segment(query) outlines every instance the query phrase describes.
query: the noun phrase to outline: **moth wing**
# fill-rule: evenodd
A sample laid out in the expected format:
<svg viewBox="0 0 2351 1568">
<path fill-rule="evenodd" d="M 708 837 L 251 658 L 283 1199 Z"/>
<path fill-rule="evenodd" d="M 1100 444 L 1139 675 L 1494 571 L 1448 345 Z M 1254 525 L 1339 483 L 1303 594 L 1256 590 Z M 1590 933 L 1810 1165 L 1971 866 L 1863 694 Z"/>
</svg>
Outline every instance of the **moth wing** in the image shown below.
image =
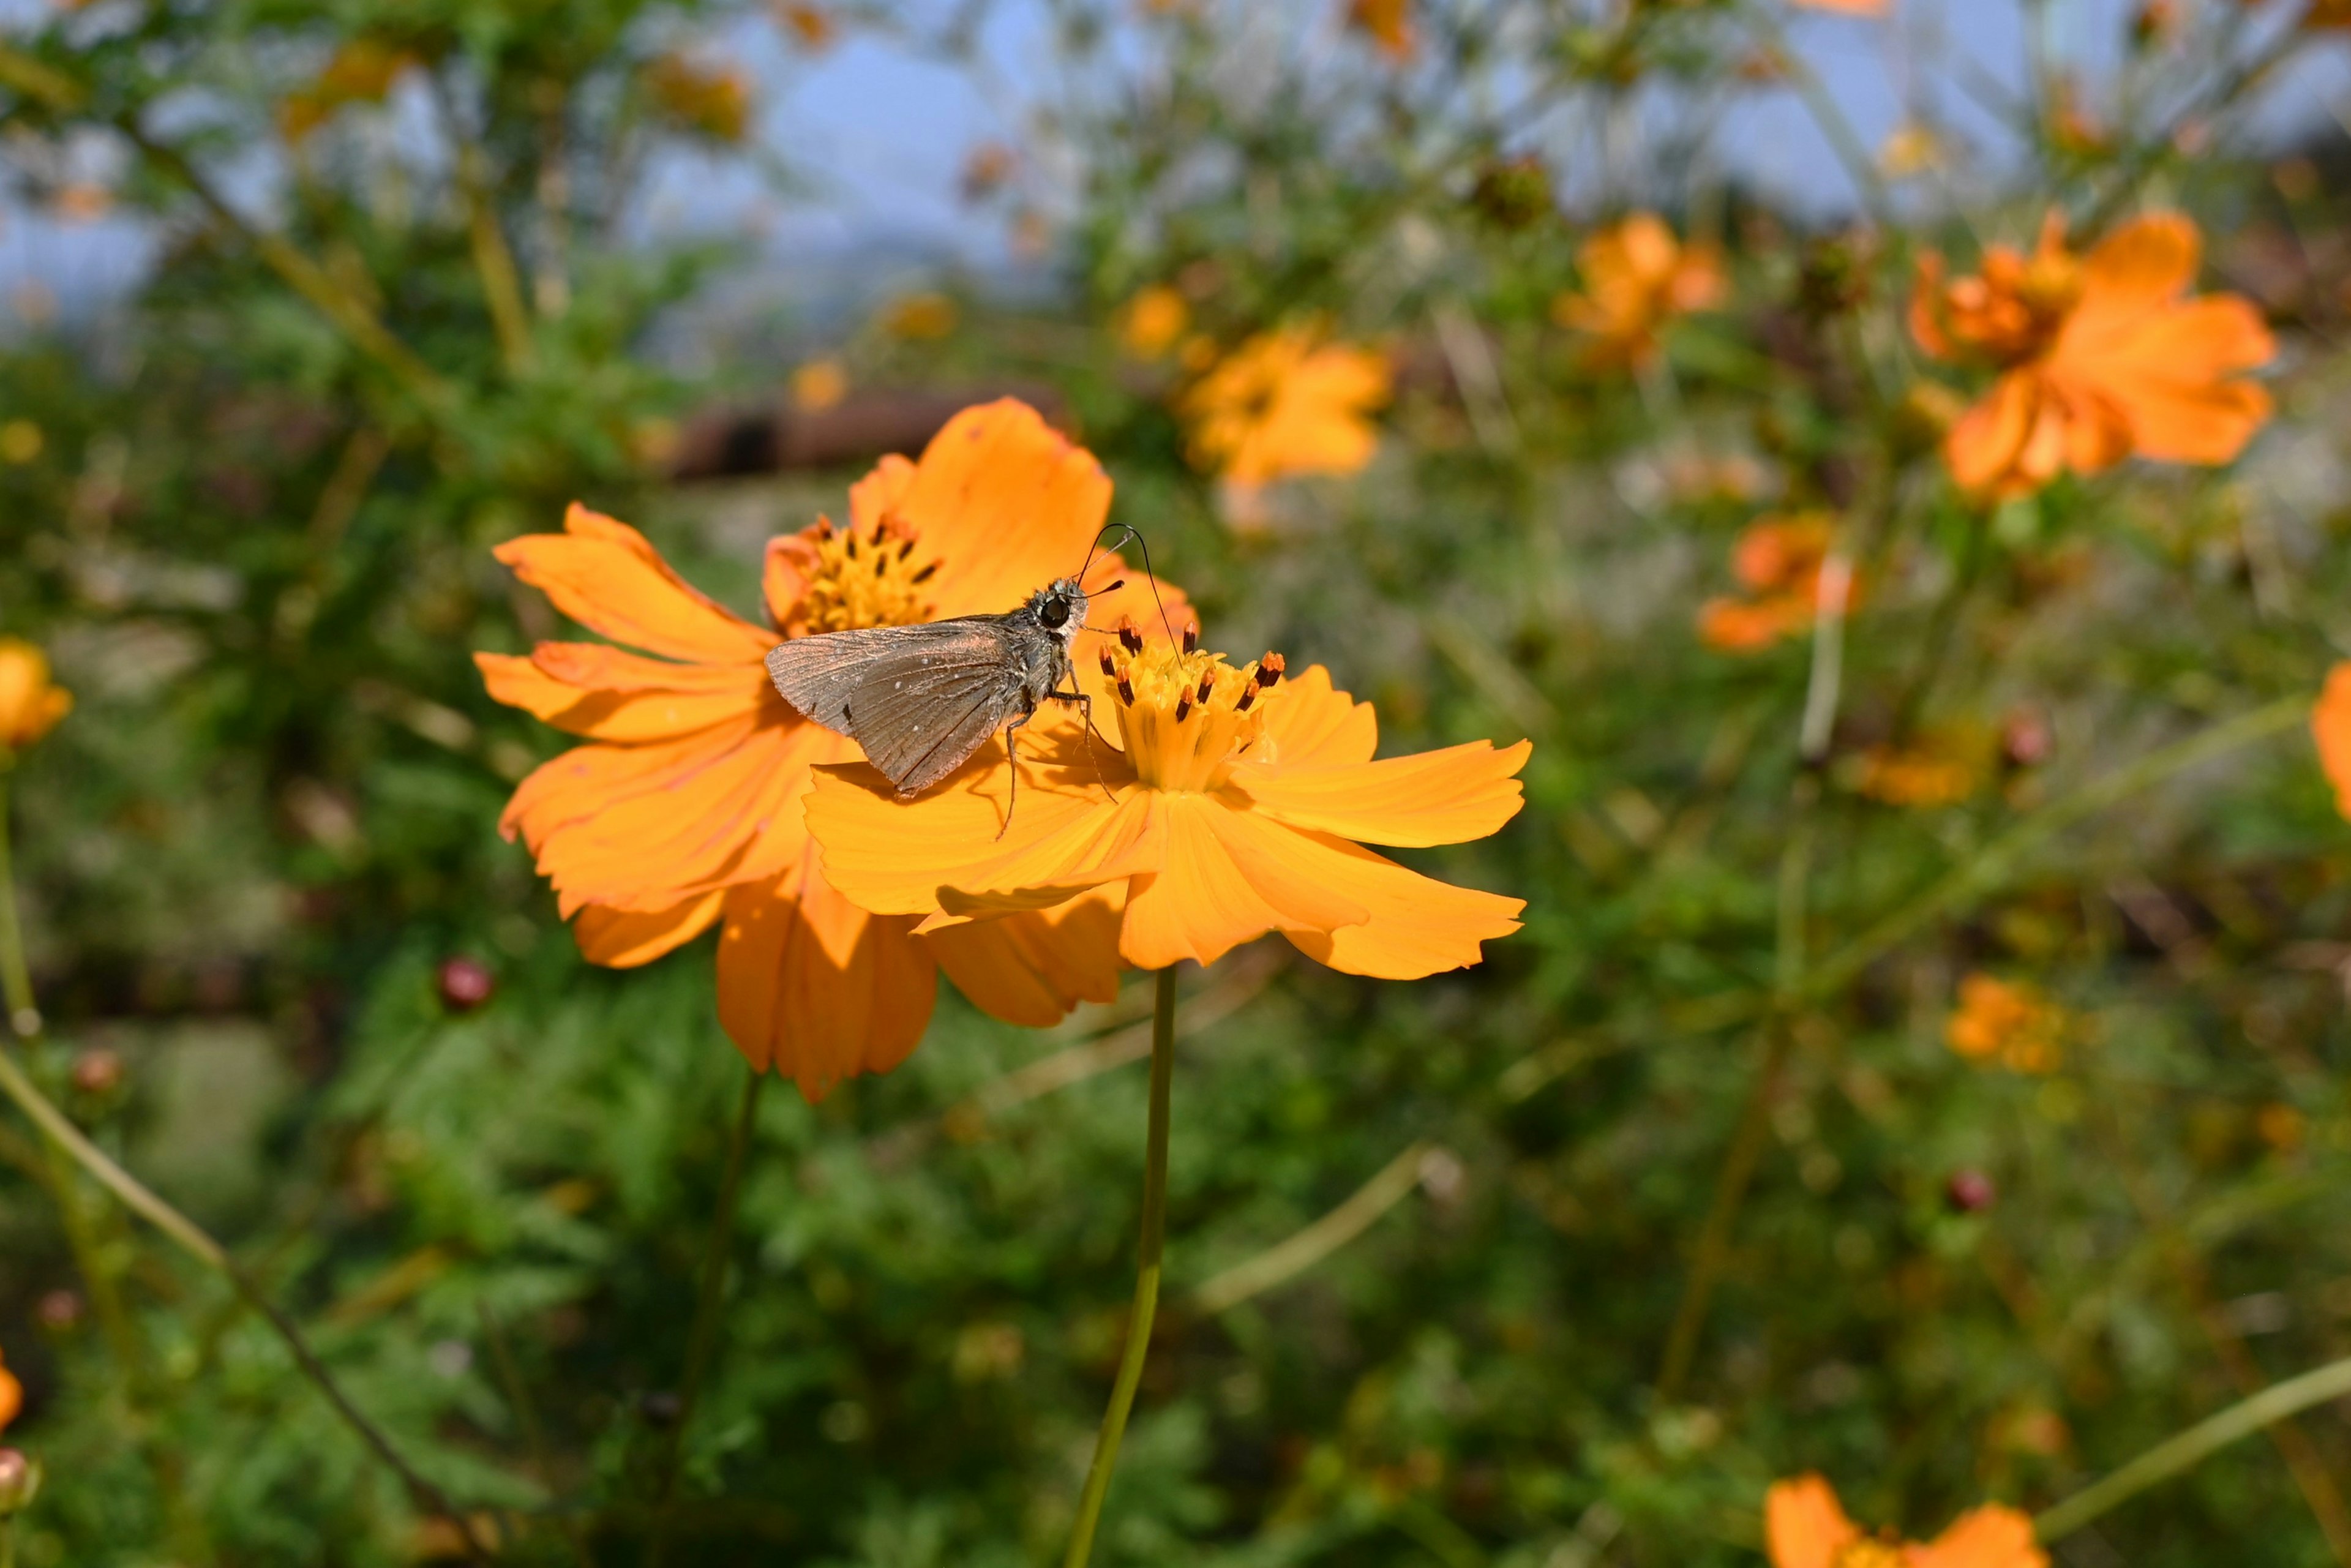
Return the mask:
<svg viewBox="0 0 2351 1568">
<path fill-rule="evenodd" d="M 1020 683 L 1011 633 L 994 617 L 974 617 L 913 626 L 862 629 L 793 640 L 770 652 L 767 666 L 781 696 L 809 717 L 855 740 L 902 795 L 917 794 L 958 768 L 995 731 L 1020 712 Z"/>
</svg>

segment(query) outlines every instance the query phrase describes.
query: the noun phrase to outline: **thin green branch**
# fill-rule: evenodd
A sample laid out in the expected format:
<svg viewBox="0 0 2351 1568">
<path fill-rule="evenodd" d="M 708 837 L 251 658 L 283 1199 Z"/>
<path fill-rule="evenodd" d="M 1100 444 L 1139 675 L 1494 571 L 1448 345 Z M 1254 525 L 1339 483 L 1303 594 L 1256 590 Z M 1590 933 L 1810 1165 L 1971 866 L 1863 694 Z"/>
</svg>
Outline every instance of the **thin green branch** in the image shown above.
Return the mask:
<svg viewBox="0 0 2351 1568">
<path fill-rule="evenodd" d="M 1099 1432 L 1095 1453 L 1082 1491 L 1063 1568 L 1086 1568 L 1124 1430 L 1147 1354 L 1157 1304 L 1163 1258 L 1176 1006 L 1176 975 L 1172 965 L 1156 972 L 1144 1187 L 1137 1281 L 1126 1341 L 1109 1404 Z"/>
<path fill-rule="evenodd" d="M 758 1104 L 769 1074 L 750 1070 L 739 1100 L 720 1190 L 699 1273 L 696 1312 L 690 1332 L 677 1411 L 658 1468 L 653 1503 L 653 1521 L 644 1554 L 648 1568 L 657 1568 L 666 1549 L 672 1503 L 679 1476 L 687 1434 L 718 1335 L 743 1173 L 756 1125 Z"/>
<path fill-rule="evenodd" d="M 2155 1447 L 2103 1479 L 2038 1515 L 2034 1521 L 2035 1534 L 2042 1542 L 2053 1542 L 2078 1530 L 2137 1494 L 2188 1470 L 2218 1450 L 2288 1416 L 2351 1394 L 2351 1358 L 2344 1358 L 2274 1385 L 2242 1400 Z"/>
</svg>

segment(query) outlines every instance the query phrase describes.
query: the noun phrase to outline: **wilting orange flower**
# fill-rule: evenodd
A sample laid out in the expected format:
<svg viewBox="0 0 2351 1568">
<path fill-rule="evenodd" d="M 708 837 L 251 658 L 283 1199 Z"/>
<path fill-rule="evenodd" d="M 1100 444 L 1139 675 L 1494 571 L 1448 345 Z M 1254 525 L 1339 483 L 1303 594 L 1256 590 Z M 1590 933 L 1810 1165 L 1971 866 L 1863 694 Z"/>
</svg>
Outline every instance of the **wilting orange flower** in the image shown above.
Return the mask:
<svg viewBox="0 0 2351 1568">
<path fill-rule="evenodd" d="M 1388 400 L 1391 383 L 1389 362 L 1376 350 L 1327 340 L 1316 326 L 1290 326 L 1256 336 L 1215 364 L 1179 399 L 1178 412 L 1188 423 L 1193 460 L 1244 489 L 1298 474 L 1353 474 L 1367 465 L 1377 446 L 1377 433 L 1367 416 Z"/>
<path fill-rule="evenodd" d="M 789 382 L 789 394 L 793 407 L 800 412 L 820 413 L 840 404 L 848 394 L 849 382 L 846 369 L 838 359 L 824 357 L 804 362 L 794 370 Z"/>
<path fill-rule="evenodd" d="M 2031 1519 L 2016 1510 L 1993 1503 L 1962 1514 L 1931 1543 L 1904 1543 L 1888 1535 L 1867 1536 L 1844 1513 L 1830 1484 L 1816 1473 L 1774 1483 L 1768 1492 L 1765 1508 L 1766 1543 L 1772 1568 L 2047 1568 L 2047 1557 L 2034 1542 Z"/>
<path fill-rule="evenodd" d="M 1462 841 L 1492 834 L 1520 809 L 1527 742 L 1499 750 L 1485 742 L 1374 762 L 1377 724 L 1372 708 L 1334 689 L 1320 665 L 1286 683 L 1279 654 L 1235 670 L 1219 655 L 1152 641 L 1124 624 L 1117 648 L 1101 652 L 1096 703 L 1113 716 L 1121 748 L 1090 739 L 1084 718 L 1071 712 L 1040 716 L 1035 750 L 1026 741 L 1016 810 L 1007 764 L 987 751 L 944 786 L 912 803 L 900 803 L 880 773 L 864 766 L 822 768 L 807 815 L 836 885 L 853 902 L 937 930 L 1047 908 L 1101 887 L 1123 895 L 1119 952 L 1130 965 L 1156 969 L 1186 958 L 1207 965 L 1236 946 L 1277 930 L 1315 960 L 1351 973 L 1406 979 L 1479 963 L 1481 942 L 1516 931 L 1522 901 L 1434 882 L 1363 848 L 1358 841 L 1408 847 Z"/>
<path fill-rule="evenodd" d="M 1346 24 L 1364 36 L 1394 63 L 1407 63 L 1416 52 L 1417 38 L 1410 13 L 1410 0 L 1348 0 L 1345 11 Z"/>
<path fill-rule="evenodd" d="M 790 32 L 803 47 L 812 53 L 821 52 L 834 41 L 838 31 L 836 21 L 829 11 L 802 0 L 776 0 L 771 8 L 778 23 Z"/>
<path fill-rule="evenodd" d="M 2325 774 L 2335 790 L 2338 811 L 2351 819 L 2351 662 L 2337 664 L 2330 672 L 2311 716 L 2311 727 Z M 5 695 L 0 695 L 0 704 L 5 704 Z"/>
<path fill-rule="evenodd" d="M 1595 363 L 1622 366 L 1643 364 L 1656 357 L 1660 329 L 1676 316 L 1717 306 L 1727 296 L 1728 282 L 1718 253 L 1710 246 L 1681 244 L 1657 214 L 1641 211 L 1588 238 L 1578 252 L 1584 289 L 1562 292 L 1552 302 L 1551 314 L 1557 324 L 1592 336 L 1591 357 Z"/>
<path fill-rule="evenodd" d="M 1936 358 L 1982 360 L 2001 371 L 1991 392 L 1959 419 L 1945 438 L 1946 461 L 1961 486 L 2003 496 L 2030 493 L 2065 469 L 2095 474 L 2133 453 L 2158 460 L 2217 465 L 2232 460 L 2272 412 L 2267 391 L 2240 374 L 2268 362 L 2273 340 L 2251 303 L 2232 294 L 2186 298 L 2196 273 L 2200 243 L 2195 225 L 2175 214 L 2144 216 L 2115 231 L 2083 257 L 2066 249 L 2061 217 L 2052 214 L 2030 258 L 2005 246 L 1988 250 L 1980 274 L 1946 282 L 1939 256 L 1922 256 L 1910 327 L 1920 346 Z"/>
<path fill-rule="evenodd" d="M 705 68 L 680 55 L 669 54 L 653 60 L 645 69 L 644 84 L 654 103 L 675 121 L 714 141 L 729 143 L 740 141 L 749 127 L 753 93 L 748 78 L 737 70 Z"/>
<path fill-rule="evenodd" d="M 891 456 L 852 489 L 847 529 L 824 522 L 769 543 L 764 579 L 769 628 L 741 620 L 685 584 L 632 528 L 574 506 L 561 535 L 529 535 L 499 547 L 498 557 L 587 628 L 648 653 L 600 643 L 543 643 L 528 657 L 476 654 L 492 695 L 587 739 L 524 780 L 501 823 L 529 844 L 589 959 L 621 968 L 650 962 L 724 920 L 717 961 L 720 1021 L 753 1067 L 790 1072 L 812 1098 L 843 1076 L 891 1069 L 918 1043 L 932 1009 L 938 967 L 985 1010 L 1018 1023 L 1050 1023 L 1081 999 L 1113 995 L 1115 911 L 1100 900 L 1065 905 L 1036 917 L 915 938 L 911 919 L 872 917 L 834 893 L 800 820 L 812 767 L 859 758 L 855 744 L 799 717 L 773 693 L 762 659 L 780 638 L 1010 608 L 1042 582 L 1077 570 L 1108 510 L 1112 485 L 1094 459 L 1010 400 L 958 413 L 915 463 Z M 1113 617 L 1151 602 L 1139 585 L 1110 591 L 1121 563 L 1105 555 L 1086 578 L 1097 612 Z"/>
<path fill-rule="evenodd" d="M 879 314 L 878 323 L 884 334 L 905 341 L 943 339 L 954 330 L 959 319 L 956 303 L 945 295 L 933 291 L 922 291 L 900 297 L 887 304 Z"/>
<path fill-rule="evenodd" d="M 289 141 L 300 141 L 348 103 L 383 101 L 401 75 L 421 62 L 414 53 L 372 38 L 360 37 L 342 44 L 315 80 L 283 99 L 276 112 L 281 133 Z"/>
<path fill-rule="evenodd" d="M 36 646 L 15 638 L 0 638 L 0 761 L 9 753 L 26 748 L 41 739 L 75 705 L 70 693 L 52 683 L 47 657 Z"/>
<path fill-rule="evenodd" d="M 1984 973 L 1971 973 L 1959 982 L 1958 1008 L 1945 1024 L 1945 1040 L 1952 1051 L 1974 1061 L 1997 1060 L 2016 1071 L 2040 1073 L 2054 1071 L 2072 1019 L 2064 1009 L 2030 983 L 2004 981 Z"/>
<path fill-rule="evenodd" d="M 1139 290 L 1120 311 L 1119 334 L 1122 346 L 1130 356 L 1142 360 L 1156 360 L 1167 352 L 1182 337 L 1189 323 L 1189 309 L 1181 292 L 1166 285 L 1154 285 Z"/>
<path fill-rule="evenodd" d="M 2351 0 L 2310 0 L 2307 9 L 2302 15 L 2298 26 L 2304 30 L 2330 30 L 2351 29 Z M 2265 0 L 2241 0 L 2248 8 L 2265 3 Z"/>
<path fill-rule="evenodd" d="M 1932 731 L 1904 746 L 1873 746 L 1862 754 L 1856 788 L 1865 795 L 1894 806 L 1931 807 L 1954 804 L 1973 795 L 1988 778 L 1991 758 L 1991 736 L 1980 730 L 1954 728 Z"/>
<path fill-rule="evenodd" d="M 1716 597 L 1701 606 L 1698 616 L 1699 637 L 1709 646 L 1727 652 L 1752 652 L 1784 638 L 1809 632 L 1815 622 L 1821 578 L 1834 535 L 1834 517 L 1823 512 L 1805 512 L 1758 520 L 1743 531 L 1732 552 L 1732 569 L 1747 594 L 1744 598 Z M 1851 609 L 1858 595 L 1849 580 L 1845 589 L 1845 609 Z"/>
</svg>

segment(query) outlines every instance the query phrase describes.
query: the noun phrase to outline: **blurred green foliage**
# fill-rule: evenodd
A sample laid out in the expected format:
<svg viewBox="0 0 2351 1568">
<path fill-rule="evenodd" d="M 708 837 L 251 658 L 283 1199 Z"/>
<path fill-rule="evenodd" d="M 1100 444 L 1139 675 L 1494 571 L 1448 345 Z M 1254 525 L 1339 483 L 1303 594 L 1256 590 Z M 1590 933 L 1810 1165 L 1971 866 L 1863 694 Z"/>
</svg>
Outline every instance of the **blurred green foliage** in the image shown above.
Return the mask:
<svg viewBox="0 0 2351 1568">
<path fill-rule="evenodd" d="M 1923 1536 L 1986 1498 L 2040 1508 L 2261 1384 L 2351 1353 L 2347 834 L 2298 727 L 2347 622 L 2341 301 L 2315 284 L 2341 244 L 2339 185 L 2270 179 L 2240 137 L 2254 83 L 2238 9 L 2130 62 L 2144 114 L 2088 151 L 2021 108 L 2024 178 L 1943 178 L 1940 203 L 1855 170 L 1878 222 L 1819 233 L 1708 172 L 1698 133 L 1775 81 L 1776 7 L 1725 4 L 1416 7 L 1418 55 L 1395 64 L 1321 17 L 1195 5 L 1052 12 L 1076 86 L 1039 131 L 1090 151 L 1046 306 L 965 304 L 944 338 L 831 333 L 852 386 L 1050 386 L 1220 646 L 1280 646 L 1380 705 L 1384 749 L 1531 736 L 1527 810 L 1499 839 L 1414 862 L 1528 899 L 1527 928 L 1473 971 L 1399 987 L 1249 951 L 1184 982 L 1166 1308 L 1097 1561 L 1567 1567 L 1756 1562 L 1763 1486 L 1819 1468 L 1861 1517 Z M 678 150 L 757 160 L 665 66 L 763 18 L 725 7 L 533 0 L 161 6 L 118 2 L 51 16 L 0 47 L 11 170 L 28 201 L 62 199 L 47 151 L 95 135 L 125 152 L 117 200 L 162 236 L 152 277 L 98 322 L 17 335 L 0 358 L 0 413 L 37 432 L 0 466 L 0 628 L 44 643 L 81 706 L 10 775 L 26 927 L 47 1032 L 27 1064 L 93 1137 L 227 1241 L 373 1418 L 520 1563 L 638 1561 L 742 1067 L 717 1029 L 701 947 L 625 975 L 585 967 L 497 810 L 557 736 L 484 697 L 468 656 L 555 630 L 487 554 L 577 497 L 643 525 L 698 585 L 747 609 L 762 538 L 840 507 L 859 466 L 691 486 L 664 476 L 681 418 L 785 372 L 749 353 L 691 379 L 663 370 L 654 330 L 736 256 L 627 239 L 646 161 Z M 1039 1040 L 948 998 L 910 1064 L 812 1105 L 769 1092 L 752 1151 L 719 1364 L 690 1433 L 672 1562 L 986 1567 L 1057 1559 L 1123 1329 L 1143 1127 L 1139 988 Z M 0 1119 L 0 1350 L 31 1396 L 8 1440 L 42 1458 L 48 1484 L 16 1533 L 26 1564 L 373 1563 L 452 1553 L 249 1311 L 41 1154 L 28 1123 Z M 1991 508 L 1951 488 L 1912 389 L 1927 375 L 1899 326 L 1916 251 L 2027 235 L 2053 202 L 2093 224 L 2151 202 L 2191 203 L 2244 287 L 2287 250 L 2309 268 L 2265 293 L 2284 340 L 2276 423 L 2232 470 L 2126 468 Z M 1168 406 L 1181 372 L 1122 352 L 1117 312 L 1150 284 L 1177 287 L 1207 354 L 1307 313 L 1393 354 L 1399 389 L 1368 474 L 1281 486 L 1260 531 L 1230 529 Z M 1734 657 L 1693 633 L 1744 525 L 1798 507 L 1842 515 L 1865 592 L 1844 633 L 1826 755 L 1806 766 L 1797 740 L 1823 664 L 1809 637 Z M 2251 1440 L 2068 1542 L 2068 1563 L 2286 1567 L 2335 1561 L 2281 1445 Z M 1599 371 L 1549 316 L 1595 214 L 1647 204 L 1721 242 L 1732 287 L 1640 373 Z M 2053 1071 L 1965 1061 L 1943 1043 L 1958 979 L 1974 971 L 2037 983 L 2072 1019 Z M 1218 1312 L 1187 1293 L 1307 1228 L 1416 1148 L 1405 1195 L 1309 1270 Z M 1982 762 L 1959 800 L 1906 807 L 1865 790 L 1870 758 L 1926 736 Z M 1753 1155 L 1686 1375 L 1660 1381 L 1728 1156 Z M 2320 1409 L 2292 1437 L 2330 1488 L 2351 1477 L 2351 1427 Z M 968 51 L 974 21 L 841 10 L 831 19 Z M 2263 711 L 2277 722 L 2187 767 L 2164 749 Z M 450 1006 L 435 971 L 462 956 L 496 976 L 486 1006 Z M 1638 158 L 1619 141 L 1661 92 L 1681 117 Z"/>
</svg>

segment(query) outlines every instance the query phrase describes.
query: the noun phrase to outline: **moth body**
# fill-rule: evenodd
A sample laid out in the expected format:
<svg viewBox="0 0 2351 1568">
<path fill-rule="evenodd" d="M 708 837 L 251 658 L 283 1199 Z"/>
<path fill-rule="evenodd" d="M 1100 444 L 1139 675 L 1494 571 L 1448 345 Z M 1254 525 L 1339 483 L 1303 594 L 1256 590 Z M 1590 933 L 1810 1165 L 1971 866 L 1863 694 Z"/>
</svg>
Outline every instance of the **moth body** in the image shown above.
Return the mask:
<svg viewBox="0 0 2351 1568">
<path fill-rule="evenodd" d="M 789 640 L 767 655 L 768 671 L 783 700 L 815 722 L 855 740 L 904 799 L 921 793 L 955 772 L 992 736 L 1002 730 L 1014 758 L 1012 734 L 1048 699 L 1084 702 L 1073 681 L 1071 644 L 1084 624 L 1089 599 L 1075 579 L 1064 578 L 1040 588 L 1016 610 L 908 625 L 847 630 Z"/>
</svg>

